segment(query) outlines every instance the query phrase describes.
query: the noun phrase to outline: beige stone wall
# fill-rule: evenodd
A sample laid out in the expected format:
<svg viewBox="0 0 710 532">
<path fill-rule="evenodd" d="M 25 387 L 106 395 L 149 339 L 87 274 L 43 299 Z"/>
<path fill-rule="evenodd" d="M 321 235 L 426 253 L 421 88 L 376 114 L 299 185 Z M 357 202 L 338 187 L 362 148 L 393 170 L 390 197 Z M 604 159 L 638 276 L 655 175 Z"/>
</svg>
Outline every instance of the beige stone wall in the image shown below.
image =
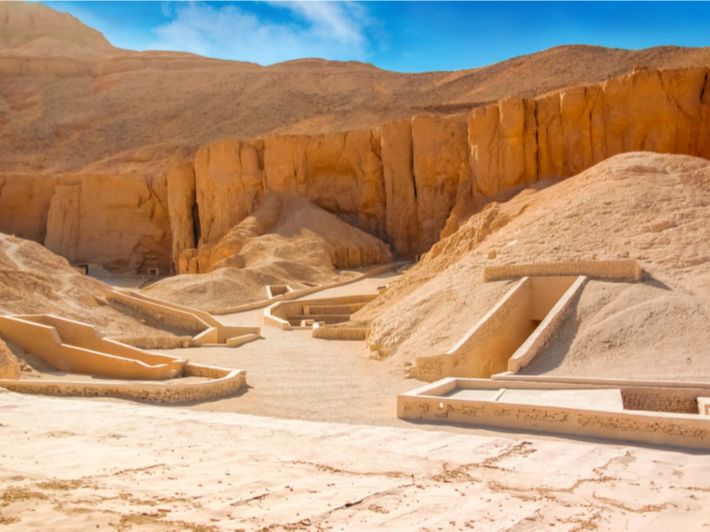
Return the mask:
<svg viewBox="0 0 710 532">
<path fill-rule="evenodd" d="M 259 335 L 260 331 L 259 327 L 245 327 L 225 325 L 208 313 L 204 311 L 153 298 L 135 290 L 118 290 L 112 289 L 107 292 L 107 299 L 126 305 L 145 313 L 162 322 L 175 326 L 192 330 L 197 332 L 192 340 L 196 345 L 225 344 L 229 339 L 249 334 Z"/>
<path fill-rule="evenodd" d="M 583 275 L 588 277 L 613 280 L 628 281 L 640 281 L 642 270 L 637 260 L 623 260 L 579 261 L 544 263 L 516 264 L 486 266 L 483 273 L 484 281 L 493 281 L 526 276 L 578 276 Z"/>
<path fill-rule="evenodd" d="M 355 327 L 327 326 L 314 327 L 311 337 L 320 339 L 333 340 L 362 341 L 366 339 L 367 327 Z"/>
<path fill-rule="evenodd" d="M 313 299 L 289 300 L 274 303 L 264 310 L 264 323 L 285 330 L 289 330 L 299 325 L 291 325 L 290 320 L 298 319 L 318 321 L 318 316 L 338 315 L 342 314 L 348 315 L 376 297 L 372 295 L 354 295 L 338 297 Z"/>
<path fill-rule="evenodd" d="M 246 373 L 241 370 L 232 370 L 187 363 L 185 367 L 185 377 L 203 377 L 211 380 L 200 382 L 141 383 L 119 382 L 103 382 L 36 380 L 24 380 L 0 379 L 0 387 L 15 392 L 47 395 L 93 397 L 111 397 L 163 403 L 175 403 L 211 400 L 231 396 L 246 387 Z"/>
<path fill-rule="evenodd" d="M 0 316 L 0 335 L 23 349 L 40 357 L 57 370 L 123 379 L 141 379 L 156 380 L 173 378 L 181 374 L 185 361 L 171 357 L 153 354 L 121 343 L 102 338 L 94 327 L 74 321 L 47 315 L 28 315 L 26 316 Z"/>
<path fill-rule="evenodd" d="M 512 372 L 517 372 L 531 362 L 553 337 L 564 319 L 579 297 L 588 278 L 584 276 L 579 276 L 570 285 L 571 277 L 531 277 L 533 289 L 533 295 L 531 303 L 531 317 L 535 320 L 540 320 L 540 324 L 516 350 L 507 361 L 507 371 Z"/>
<path fill-rule="evenodd" d="M 481 379 L 464 379 L 448 378 L 398 396 L 398 417 L 409 420 L 470 424 L 481 426 L 501 427 L 519 430 L 549 432 L 662 445 L 670 445 L 710 450 L 710 424 L 703 416 L 679 413 L 601 410 L 592 405 L 585 409 L 498 402 L 491 400 L 459 399 L 444 396 L 457 388 L 492 390 L 500 389 L 501 382 Z M 572 386 L 546 383 L 541 384 L 505 382 L 505 388 L 564 389 Z M 646 393 L 653 393 L 654 389 L 648 389 Z"/>
<path fill-rule="evenodd" d="M 554 333 L 567 310 L 583 287 L 585 279 L 568 276 L 553 276 L 549 277 L 525 277 L 519 280 L 474 327 L 444 354 L 418 357 L 414 366 L 409 371 L 410 376 L 429 382 L 449 376 L 468 377 L 487 377 L 512 369 L 516 371 L 521 367 L 528 364 Z"/>
</svg>

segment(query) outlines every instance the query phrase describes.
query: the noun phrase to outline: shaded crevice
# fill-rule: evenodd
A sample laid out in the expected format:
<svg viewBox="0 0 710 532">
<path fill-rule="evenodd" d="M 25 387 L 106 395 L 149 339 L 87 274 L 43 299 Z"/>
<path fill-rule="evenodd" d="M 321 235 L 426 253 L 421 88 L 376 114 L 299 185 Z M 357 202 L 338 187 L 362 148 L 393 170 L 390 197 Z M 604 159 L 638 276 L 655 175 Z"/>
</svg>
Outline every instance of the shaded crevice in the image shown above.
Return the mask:
<svg viewBox="0 0 710 532">
<path fill-rule="evenodd" d="M 534 126 L 535 130 L 535 181 L 539 181 L 541 172 L 540 171 L 540 144 L 539 140 L 540 126 L 540 122 L 538 116 L 538 106 L 536 101 L 532 100 L 532 104 L 534 105 L 534 112 L 533 114 L 535 122 Z"/>
<path fill-rule="evenodd" d="M 409 166 L 409 173 L 411 177 L 413 196 L 415 203 L 418 197 L 414 164 L 414 142 L 413 129 L 410 129 L 411 143 L 410 141 Z"/>
<path fill-rule="evenodd" d="M 192 225 L 193 235 L 195 246 L 198 246 L 200 241 L 201 236 L 201 232 L 199 212 L 199 206 L 197 202 L 192 204 Z"/>
<path fill-rule="evenodd" d="M 703 104 L 707 85 L 708 81 L 708 74 L 706 71 L 701 88 L 699 99 L 700 99 L 700 103 Z"/>
</svg>

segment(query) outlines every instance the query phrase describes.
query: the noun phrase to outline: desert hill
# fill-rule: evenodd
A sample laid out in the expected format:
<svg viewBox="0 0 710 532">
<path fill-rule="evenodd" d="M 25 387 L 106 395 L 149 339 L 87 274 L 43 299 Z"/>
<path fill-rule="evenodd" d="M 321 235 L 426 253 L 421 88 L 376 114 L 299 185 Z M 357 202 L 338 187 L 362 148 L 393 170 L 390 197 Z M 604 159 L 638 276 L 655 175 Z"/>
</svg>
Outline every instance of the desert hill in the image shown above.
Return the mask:
<svg viewBox="0 0 710 532">
<path fill-rule="evenodd" d="M 14 2 L 6 2 L 0 8 L 0 54 L 7 55 L 85 57 L 86 58 L 97 57 L 117 51 L 101 33 L 83 24 L 76 18 L 68 14 L 55 11 L 48 7 L 38 3 Z"/>
<path fill-rule="evenodd" d="M 107 304 L 105 294 L 109 286 L 98 280 L 79 273 L 64 259 L 37 243 L 0 233 L 0 314 L 51 314 L 92 324 L 107 336 L 140 338 L 172 336 L 170 332 L 152 327 L 142 316 L 138 316 L 129 311 L 125 312 Z"/>
<path fill-rule="evenodd" d="M 201 145 L 226 136 L 243 138 L 278 133 L 310 133 L 378 126 L 384 122 L 423 112 L 447 113 L 462 111 L 509 95 L 532 96 L 570 85 L 596 82 L 629 72 L 637 66 L 658 68 L 710 65 L 710 50 L 667 47 L 633 51 L 584 46 L 559 47 L 474 70 L 409 74 L 386 71 L 363 63 L 314 60 L 291 61 L 266 67 L 249 63 L 222 61 L 175 52 L 134 52 L 115 48 L 100 34 L 71 17 L 36 3 L 0 2 L 0 149 L 4 155 L 3 173 L 51 173 L 71 171 L 164 173 L 166 160 L 173 155 L 188 157 Z"/>
<path fill-rule="evenodd" d="M 705 325 L 710 317 L 710 230 L 706 222 L 710 217 L 710 163 L 705 159 L 674 155 L 628 153 L 609 158 L 576 176 L 558 183 L 541 183 L 521 191 L 511 199 L 492 203 L 466 221 L 455 233 L 437 243 L 403 279 L 354 317 L 363 320 L 373 320 L 368 343 L 381 356 L 411 361 L 413 357 L 443 353 L 485 314 L 510 287 L 511 281 L 483 283 L 482 269 L 485 265 L 566 260 L 637 258 L 645 271 L 643 282 L 636 284 L 590 281 L 584 289 L 574 315 L 565 322 L 558 336 L 525 372 L 592 376 L 698 380 L 710 378 L 707 357 L 710 333 Z"/>
</svg>

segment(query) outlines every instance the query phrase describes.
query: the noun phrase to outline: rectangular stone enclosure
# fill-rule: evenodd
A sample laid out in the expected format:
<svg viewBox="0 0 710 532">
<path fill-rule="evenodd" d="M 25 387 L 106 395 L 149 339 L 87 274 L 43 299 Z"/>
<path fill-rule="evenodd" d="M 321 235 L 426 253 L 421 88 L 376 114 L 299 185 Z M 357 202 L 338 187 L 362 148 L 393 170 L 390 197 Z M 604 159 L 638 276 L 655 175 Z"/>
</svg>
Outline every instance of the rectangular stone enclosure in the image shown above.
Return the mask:
<svg viewBox="0 0 710 532">
<path fill-rule="evenodd" d="M 516 371 L 529 362 L 552 334 L 584 285 L 587 277 L 563 276 L 525 277 L 519 280 L 477 324 L 445 354 L 417 358 L 415 366 L 410 373 L 413 377 L 427 381 L 433 381 L 447 376 L 466 377 L 487 377 L 508 370 L 511 365 L 509 361 L 513 361 L 511 370 Z"/>
</svg>

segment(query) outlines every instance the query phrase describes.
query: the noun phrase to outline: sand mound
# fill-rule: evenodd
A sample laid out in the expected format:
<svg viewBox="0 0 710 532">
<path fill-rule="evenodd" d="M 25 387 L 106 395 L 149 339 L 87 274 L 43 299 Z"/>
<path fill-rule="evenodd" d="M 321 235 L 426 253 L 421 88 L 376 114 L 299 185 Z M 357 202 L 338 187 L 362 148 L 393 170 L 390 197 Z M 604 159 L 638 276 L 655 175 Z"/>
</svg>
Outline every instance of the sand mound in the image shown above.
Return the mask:
<svg viewBox="0 0 710 532">
<path fill-rule="evenodd" d="M 160 281 L 146 288 L 147 292 L 157 297 L 210 310 L 215 310 L 265 298 L 265 284 L 287 284 L 295 289 L 317 284 L 331 283 L 349 275 L 336 272 L 337 268 L 355 268 L 366 265 L 391 262 L 391 252 L 382 241 L 344 222 L 306 199 L 288 195 L 272 193 L 264 198 L 254 213 L 235 226 L 217 244 L 201 246 L 197 255 L 190 249 L 181 258 L 181 271 L 206 271 L 210 273 L 180 275 Z"/>
<path fill-rule="evenodd" d="M 148 326 L 140 321 L 140 317 L 122 312 L 106 304 L 103 296 L 108 285 L 79 273 L 63 258 L 58 256 L 36 243 L 0 233 L 0 314 L 43 314 L 48 313 L 93 324 L 108 336 L 150 337 L 157 336 L 171 336 L 168 332 Z"/>
<path fill-rule="evenodd" d="M 346 223 L 305 198 L 271 192 L 260 203 L 254 213 L 232 228 L 216 244 L 200 246 L 198 256 L 198 271 L 209 271 L 223 267 L 260 266 L 277 258 L 288 260 L 296 256 L 304 255 L 304 263 L 324 263 L 333 268 L 347 268 L 391 262 L 391 254 L 387 246 L 380 240 Z M 294 240 L 307 239 L 295 253 L 291 253 Z"/>
<path fill-rule="evenodd" d="M 504 202 L 492 203 L 468 220 L 456 233 L 436 244 L 409 273 L 388 292 L 354 316 L 361 320 L 374 319 L 368 343 L 383 356 L 396 356 L 407 362 L 417 356 L 443 353 L 474 324 L 510 286 L 510 282 L 482 283 L 482 270 L 485 265 L 555 260 L 637 258 L 646 272 L 643 284 L 589 282 L 575 312 L 554 342 L 528 371 L 573 375 L 694 379 L 710 378 L 710 332 L 706 326 L 710 313 L 710 231 L 706 221 L 710 218 L 710 162 L 698 158 L 647 153 L 628 153 L 611 158 L 574 177 L 538 190 L 529 189 Z"/>
</svg>

